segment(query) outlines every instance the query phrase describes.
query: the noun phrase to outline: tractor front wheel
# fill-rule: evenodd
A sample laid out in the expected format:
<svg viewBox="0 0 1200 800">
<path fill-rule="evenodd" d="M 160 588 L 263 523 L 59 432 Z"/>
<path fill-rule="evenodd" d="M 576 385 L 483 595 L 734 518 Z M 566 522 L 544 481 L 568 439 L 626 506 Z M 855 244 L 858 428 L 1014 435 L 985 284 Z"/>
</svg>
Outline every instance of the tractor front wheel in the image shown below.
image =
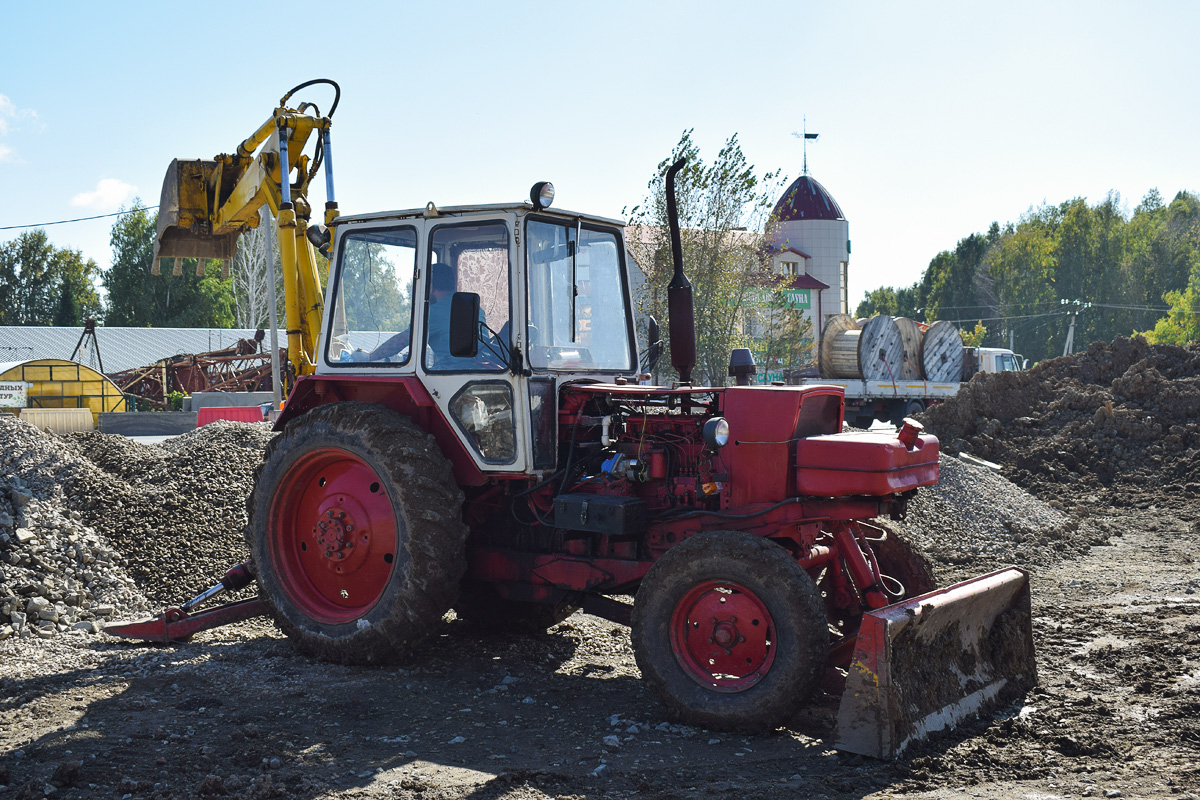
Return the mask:
<svg viewBox="0 0 1200 800">
<path fill-rule="evenodd" d="M 250 520 L 247 536 L 261 591 L 272 608 L 278 625 L 302 651 L 322 659 L 347 664 L 376 664 L 406 656 L 414 644 L 431 631 L 452 603 L 465 566 L 466 527 L 461 518 L 462 495 L 436 442 L 410 419 L 376 404 L 344 401 L 320 407 L 293 421 L 270 444 L 248 505 Z"/>
<path fill-rule="evenodd" d="M 632 619 L 633 650 L 642 675 L 674 720 L 713 729 L 752 732 L 778 728 L 806 703 L 824 669 L 830 639 L 825 614 L 813 581 L 782 546 L 762 538 L 739 532 L 718 531 L 700 534 L 669 550 L 647 573 L 636 595 Z"/>
</svg>

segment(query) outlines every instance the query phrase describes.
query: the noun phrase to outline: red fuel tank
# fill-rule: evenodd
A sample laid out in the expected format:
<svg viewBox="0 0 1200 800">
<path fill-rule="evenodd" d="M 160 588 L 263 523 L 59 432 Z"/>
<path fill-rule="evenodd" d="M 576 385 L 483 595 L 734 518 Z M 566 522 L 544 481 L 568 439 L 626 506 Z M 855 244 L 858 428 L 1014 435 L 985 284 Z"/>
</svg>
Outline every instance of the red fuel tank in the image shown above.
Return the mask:
<svg viewBox="0 0 1200 800">
<path fill-rule="evenodd" d="M 934 435 L 922 434 L 916 437 L 916 447 L 909 449 L 892 433 L 842 433 L 801 438 L 796 445 L 796 482 L 798 495 L 837 497 L 855 495 L 884 496 L 936 484 L 939 472 L 939 441 Z"/>
</svg>

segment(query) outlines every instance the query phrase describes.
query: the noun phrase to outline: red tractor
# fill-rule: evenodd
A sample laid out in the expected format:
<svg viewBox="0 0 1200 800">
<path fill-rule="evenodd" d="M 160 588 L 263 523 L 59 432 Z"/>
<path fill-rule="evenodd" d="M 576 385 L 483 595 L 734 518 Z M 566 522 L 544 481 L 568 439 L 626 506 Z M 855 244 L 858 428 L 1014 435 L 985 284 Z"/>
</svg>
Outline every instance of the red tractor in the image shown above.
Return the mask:
<svg viewBox="0 0 1200 800">
<path fill-rule="evenodd" d="M 1029 687 L 1034 679 L 1027 576 L 1011 569 L 936 591 L 925 563 L 905 542 L 873 520 L 902 517 L 915 491 L 938 480 L 938 441 L 908 420 L 898 433 L 843 433 L 843 393 L 839 387 L 749 386 L 747 352 L 734 359 L 737 386 L 695 387 L 691 291 L 680 264 L 672 169 L 667 177 L 676 273 L 669 289 L 671 361 L 680 378 L 672 387 L 641 384 L 661 347 L 651 319 L 647 352 L 639 355 L 622 223 L 552 207 L 553 187 L 537 183 L 528 202 L 342 216 L 333 200 L 328 122 L 310 103 L 288 109 L 289 92 L 269 121 L 231 156 L 173 163 L 164 186 L 158 256 L 228 256 L 228 244 L 265 203 L 278 217 L 287 291 L 290 372 L 295 376 L 249 503 L 249 562 L 232 570 L 221 585 L 152 621 L 109 627 L 111 633 L 166 641 L 249 614 L 269 612 L 301 651 L 339 663 L 379 663 L 413 656 L 447 611 L 489 627 L 544 629 L 578 609 L 630 626 L 638 667 L 672 719 L 708 728 L 751 731 L 777 728 L 804 704 L 825 675 L 850 673 L 840 719 L 839 747 L 880 756 Z M 307 188 L 323 160 L 327 176 L 326 226 L 308 226 Z M 254 575 L 260 598 L 193 613 L 216 591 L 248 583 Z M 954 681 L 906 680 L 905 664 L 931 659 Z M 321 299 L 311 247 L 330 258 L 329 286 Z M 321 133 L 315 159 L 300 153 L 313 131 Z"/>
</svg>

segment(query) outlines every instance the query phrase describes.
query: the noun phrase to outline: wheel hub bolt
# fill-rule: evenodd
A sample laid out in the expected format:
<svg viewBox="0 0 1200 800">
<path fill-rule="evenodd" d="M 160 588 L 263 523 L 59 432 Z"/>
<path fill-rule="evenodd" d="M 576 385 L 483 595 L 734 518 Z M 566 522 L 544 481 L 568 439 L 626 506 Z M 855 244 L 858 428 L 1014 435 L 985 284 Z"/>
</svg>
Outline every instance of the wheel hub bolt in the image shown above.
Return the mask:
<svg viewBox="0 0 1200 800">
<path fill-rule="evenodd" d="M 723 622 L 717 624 L 714 628 L 712 637 L 710 641 L 725 649 L 729 653 L 728 648 L 739 642 L 740 639 L 737 627 L 730 622 Z"/>
</svg>

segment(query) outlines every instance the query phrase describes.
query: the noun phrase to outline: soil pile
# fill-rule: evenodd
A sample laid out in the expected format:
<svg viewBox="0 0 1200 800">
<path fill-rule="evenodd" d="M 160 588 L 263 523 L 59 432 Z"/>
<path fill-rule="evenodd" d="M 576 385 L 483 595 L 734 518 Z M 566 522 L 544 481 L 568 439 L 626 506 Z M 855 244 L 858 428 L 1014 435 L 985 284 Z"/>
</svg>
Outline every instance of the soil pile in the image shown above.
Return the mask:
<svg viewBox="0 0 1200 800">
<path fill-rule="evenodd" d="M 215 582 L 226 568 L 247 557 L 243 534 L 246 521 L 245 501 L 271 431 L 267 424 L 215 423 L 159 445 L 143 445 L 122 437 L 93 432 L 56 437 L 8 415 L 0 416 L 0 537 L 0 639 L 10 635 L 49 637 L 67 630 L 95 631 L 106 618 L 131 616 L 179 603 Z"/>
<path fill-rule="evenodd" d="M 1093 503 L 1097 493 L 1114 487 L 1163 495 L 1200 495 L 1197 467 L 1200 450 L 1200 347 L 1151 346 L 1142 338 L 1119 337 L 1110 343 L 1095 342 L 1083 353 L 1042 362 L 1028 371 L 978 374 L 952 399 L 929 410 L 921 418 L 930 432 L 938 436 L 946 453 L 967 452 L 1003 465 L 1005 476 L 1042 498 L 1056 498 L 1069 505 Z"/>
</svg>

